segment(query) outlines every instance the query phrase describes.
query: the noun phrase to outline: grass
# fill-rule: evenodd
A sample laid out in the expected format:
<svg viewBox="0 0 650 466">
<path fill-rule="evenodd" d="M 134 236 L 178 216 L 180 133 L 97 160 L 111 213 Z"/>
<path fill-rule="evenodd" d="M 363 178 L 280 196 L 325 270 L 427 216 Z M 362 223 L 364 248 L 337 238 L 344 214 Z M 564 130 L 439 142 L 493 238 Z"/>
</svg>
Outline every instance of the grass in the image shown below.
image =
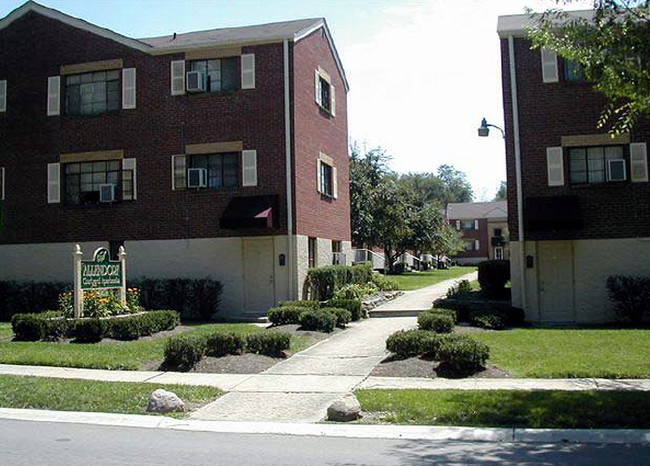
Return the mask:
<svg viewBox="0 0 650 466">
<path fill-rule="evenodd" d="M 410 272 L 399 275 L 390 275 L 388 277 L 398 282 L 400 290 L 413 290 L 436 284 L 442 281 L 457 278 L 463 275 L 477 271 L 477 267 L 452 267 L 445 270 L 440 270 L 436 269 L 428 271 L 418 272 Z"/>
<path fill-rule="evenodd" d="M 10 376 L 2 375 L 0 379 L 0 406 L 6 408 L 58 410 L 66 411 L 101 412 L 132 414 L 147 414 L 146 409 L 151 392 L 159 387 L 176 393 L 186 403 L 186 410 L 212 401 L 223 393 L 218 388 L 199 386 L 165 385 L 155 385 L 147 383 L 119 382 L 104 382 L 68 379 Z M 183 413 L 168 413 L 175 417 L 183 417 Z"/>
<path fill-rule="evenodd" d="M 166 338 L 140 340 L 125 342 L 113 342 L 106 344 L 89 344 L 73 343 L 67 344 L 43 342 L 24 342 L 0 341 L 0 363 L 9 364 L 53 366 L 118 370 L 137 370 L 147 362 L 162 360 L 164 356 L 164 349 Z M 204 334 L 220 331 L 247 334 L 266 331 L 258 326 L 246 324 L 222 323 L 220 324 L 192 324 L 189 331 Z M 292 335 L 290 351 L 294 353 L 311 346 L 314 342 L 311 338 L 304 336 Z M 11 325 L 6 323 L 0 323 L 0 337 L 8 332 L 11 337 Z"/>
<path fill-rule="evenodd" d="M 443 425 L 486 427 L 567 428 L 650 428 L 650 396 L 643 392 L 595 392 L 591 391 L 573 392 L 568 391 L 480 390 L 471 391 L 451 390 L 361 390 L 356 392 L 363 411 L 376 414 L 380 419 L 369 421 L 396 424 Z"/>
<path fill-rule="evenodd" d="M 473 337 L 482 341 L 490 347 L 490 362 L 514 376 L 523 377 L 570 378 L 583 377 L 622 378 L 650 378 L 650 329 L 627 329 L 593 328 L 557 329 L 517 329 L 501 331 L 474 333 Z"/>
</svg>

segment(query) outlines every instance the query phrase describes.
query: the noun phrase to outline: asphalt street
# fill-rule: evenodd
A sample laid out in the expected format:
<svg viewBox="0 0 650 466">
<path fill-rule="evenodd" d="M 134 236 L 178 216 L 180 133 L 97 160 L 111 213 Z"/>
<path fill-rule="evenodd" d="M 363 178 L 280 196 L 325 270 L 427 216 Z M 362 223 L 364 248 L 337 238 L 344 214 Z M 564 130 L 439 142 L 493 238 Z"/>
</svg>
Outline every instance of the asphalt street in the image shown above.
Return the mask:
<svg viewBox="0 0 650 466">
<path fill-rule="evenodd" d="M 0 425 L 0 465 L 22 466 L 49 465 L 87 466 L 120 465 L 158 466 L 201 465 L 410 465 L 434 464 L 455 465 L 583 465 L 650 465 L 650 445 L 554 444 L 532 444 L 364 439 L 325 437 L 286 436 L 259 434 L 231 434 L 59 423 L 1 420 Z"/>
</svg>

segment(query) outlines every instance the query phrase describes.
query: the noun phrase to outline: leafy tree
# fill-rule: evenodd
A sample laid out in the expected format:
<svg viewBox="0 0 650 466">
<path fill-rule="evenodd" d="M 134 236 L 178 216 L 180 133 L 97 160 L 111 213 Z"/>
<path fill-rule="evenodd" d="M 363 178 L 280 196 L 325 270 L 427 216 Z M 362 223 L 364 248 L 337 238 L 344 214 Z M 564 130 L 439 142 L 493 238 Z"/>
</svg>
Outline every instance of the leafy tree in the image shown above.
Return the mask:
<svg viewBox="0 0 650 466">
<path fill-rule="evenodd" d="M 650 114 L 650 2 L 634 0 L 594 0 L 594 14 L 586 18 L 573 16 L 559 9 L 551 9 L 541 14 L 532 14 L 536 21 L 527 31 L 535 47 L 544 47 L 556 51 L 560 56 L 578 62 L 581 66 L 587 79 L 593 83 L 593 88 L 606 96 L 607 103 L 597 123 L 598 128 L 608 127 L 611 132 L 617 134 L 628 132 L 642 115 L 646 117 Z M 565 5 L 571 0 L 562 0 Z"/>
<path fill-rule="evenodd" d="M 452 166 L 448 165 L 442 165 L 438 168 L 437 175 L 441 180 L 445 188 L 444 195 L 444 199 L 437 199 L 443 203 L 456 202 L 471 202 L 473 197 L 473 193 L 471 185 L 467 179 L 465 173 L 456 169 Z"/>
<path fill-rule="evenodd" d="M 507 199 L 507 185 L 506 181 L 501 181 L 500 186 L 493 200 L 494 202 L 501 201 L 506 201 Z"/>
<path fill-rule="evenodd" d="M 440 262 L 443 256 L 451 256 L 464 249 L 465 245 L 461 232 L 452 226 L 445 222 L 443 222 L 439 227 L 435 235 L 431 250 L 436 257 L 438 262 L 438 266 L 440 266 Z"/>
</svg>

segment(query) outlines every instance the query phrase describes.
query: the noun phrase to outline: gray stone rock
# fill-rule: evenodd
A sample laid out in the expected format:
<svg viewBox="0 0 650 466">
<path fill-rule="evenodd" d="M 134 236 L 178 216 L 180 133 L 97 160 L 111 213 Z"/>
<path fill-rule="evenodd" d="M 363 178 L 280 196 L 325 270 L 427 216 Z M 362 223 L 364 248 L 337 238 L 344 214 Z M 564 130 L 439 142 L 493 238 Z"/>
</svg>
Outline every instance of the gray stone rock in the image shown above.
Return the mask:
<svg viewBox="0 0 650 466">
<path fill-rule="evenodd" d="M 185 404 L 175 393 L 167 391 L 163 389 L 156 389 L 151 395 L 149 403 L 147 407 L 147 412 L 154 412 L 163 413 L 181 411 L 185 411 Z"/>
<path fill-rule="evenodd" d="M 334 402 L 327 410 L 327 417 L 329 421 L 344 422 L 348 422 L 361 418 L 361 407 L 358 401 L 354 395 L 350 394 Z"/>
</svg>

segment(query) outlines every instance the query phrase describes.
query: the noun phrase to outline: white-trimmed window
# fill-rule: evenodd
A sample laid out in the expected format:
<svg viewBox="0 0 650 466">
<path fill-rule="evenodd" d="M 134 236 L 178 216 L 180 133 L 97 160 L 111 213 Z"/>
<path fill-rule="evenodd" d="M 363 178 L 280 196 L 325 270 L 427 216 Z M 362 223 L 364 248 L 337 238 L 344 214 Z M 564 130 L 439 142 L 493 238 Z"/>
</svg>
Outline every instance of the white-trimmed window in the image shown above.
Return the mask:
<svg viewBox="0 0 650 466">
<path fill-rule="evenodd" d="M 204 92 L 209 92 L 213 93 L 222 92 L 233 92 L 240 89 L 240 82 L 238 69 L 239 65 L 239 57 L 224 58 L 204 60 L 196 60 L 188 61 L 185 68 L 189 71 L 199 72 L 203 78 Z"/>
<path fill-rule="evenodd" d="M 504 259 L 504 254 L 503 247 L 495 247 L 494 250 L 494 257 L 496 260 L 500 260 Z"/>
<path fill-rule="evenodd" d="M 65 203 L 70 205 L 89 204 L 97 204 L 108 200 L 102 200 L 100 192 L 108 186 L 113 186 L 112 190 L 115 201 L 135 200 L 135 159 L 119 160 L 95 161 L 67 163 L 61 165 Z"/>
<path fill-rule="evenodd" d="M 334 199 L 338 198 L 338 189 L 337 170 L 334 164 L 333 159 L 326 155 L 321 153 L 317 161 L 317 190 L 322 196 Z"/>
<path fill-rule="evenodd" d="M 474 220 L 460 220 L 460 229 L 463 230 L 473 230 L 477 229 L 476 227 L 476 223 L 478 223 Z"/>
<path fill-rule="evenodd" d="M 121 83 L 120 70 L 109 70 L 65 76 L 65 110 L 66 114 L 71 116 L 84 115 L 95 115 L 118 110 L 121 106 Z M 135 95 L 133 98 L 133 108 L 135 105 Z"/>
<path fill-rule="evenodd" d="M 336 91 L 329 75 L 323 70 L 320 68 L 315 71 L 315 100 L 319 107 L 331 115 L 336 116 Z"/>
<path fill-rule="evenodd" d="M 172 190 L 184 190 L 188 185 L 188 170 L 195 169 L 200 169 L 205 171 L 205 188 L 235 188 L 239 186 L 240 152 L 228 152 L 226 153 L 183 155 L 178 155 L 172 156 Z"/>
<path fill-rule="evenodd" d="M 478 251 L 479 249 L 479 240 L 466 240 L 465 243 L 465 251 Z"/>
<path fill-rule="evenodd" d="M 611 146 L 573 147 L 568 149 L 569 166 L 570 180 L 572 184 L 597 184 L 612 181 L 621 181 L 626 180 L 624 146 L 620 145 L 613 145 Z"/>
</svg>

